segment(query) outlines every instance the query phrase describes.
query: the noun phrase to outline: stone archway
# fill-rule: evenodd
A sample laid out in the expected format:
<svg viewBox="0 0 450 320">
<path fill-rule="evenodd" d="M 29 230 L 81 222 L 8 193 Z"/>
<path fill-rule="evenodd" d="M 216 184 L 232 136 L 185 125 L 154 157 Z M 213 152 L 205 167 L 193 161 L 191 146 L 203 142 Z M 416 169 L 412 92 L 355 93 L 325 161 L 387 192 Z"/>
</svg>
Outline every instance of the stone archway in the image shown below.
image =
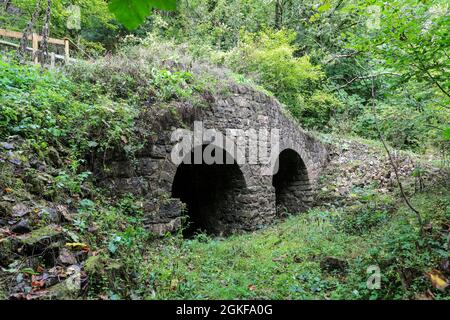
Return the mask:
<svg viewBox="0 0 450 320">
<path fill-rule="evenodd" d="M 277 160 L 278 170 L 272 179 L 272 184 L 275 189 L 276 201 L 276 207 L 277 215 L 282 215 L 285 213 L 296 213 L 306 211 L 308 208 L 309 197 L 311 193 L 311 187 L 307 169 L 302 159 L 298 153 L 292 149 L 284 149 L 279 155 Z"/>
<path fill-rule="evenodd" d="M 228 164 L 224 160 L 223 164 L 191 164 L 181 163 L 178 167 L 176 171 L 172 186 L 172 198 L 179 198 L 186 206 L 186 213 L 188 217 L 188 227 L 183 234 L 188 237 L 199 231 L 203 231 L 210 234 L 221 234 L 228 233 L 230 227 L 238 218 L 236 215 L 240 210 L 237 199 L 246 190 L 246 185 L 244 176 L 240 168 L 236 163 Z M 187 156 L 193 158 L 193 152 Z"/>
<path fill-rule="evenodd" d="M 172 196 L 188 204 L 188 213 L 193 223 L 191 230 L 199 228 L 213 234 L 226 235 L 234 232 L 255 230 L 263 228 L 276 220 L 276 216 L 284 212 L 297 213 L 305 210 L 313 205 L 313 191 L 321 171 L 327 162 L 328 154 L 327 148 L 317 139 L 305 131 L 295 122 L 284 114 L 283 107 L 273 98 L 250 87 L 238 85 L 230 85 L 230 94 L 223 95 L 219 93 L 208 99 L 206 108 L 193 108 L 180 104 L 179 114 L 174 114 L 172 108 L 163 108 L 155 113 L 151 112 L 142 119 L 142 131 L 154 127 L 157 136 L 148 139 L 132 161 L 124 155 L 114 155 L 115 158 L 108 161 L 107 171 L 104 163 L 101 167 L 101 185 L 111 189 L 116 194 L 132 194 L 147 199 L 144 204 L 145 218 L 147 229 L 157 234 L 163 235 L 167 232 L 174 232 L 180 224 L 182 212 L 179 201 L 171 201 L 169 206 L 165 201 Z M 175 128 L 184 128 L 192 133 L 196 121 L 201 121 L 204 131 L 212 129 L 226 135 L 228 130 L 265 130 L 270 133 L 274 129 L 279 129 L 279 144 L 277 148 L 270 148 L 270 156 L 278 149 L 283 151 L 278 153 L 281 170 L 274 175 L 266 164 L 251 161 L 250 157 L 256 155 L 245 150 L 245 163 L 215 166 L 199 165 L 177 165 L 172 159 L 172 153 L 176 144 L 173 134 Z M 244 141 L 249 145 L 254 142 L 251 133 Z"/>
</svg>

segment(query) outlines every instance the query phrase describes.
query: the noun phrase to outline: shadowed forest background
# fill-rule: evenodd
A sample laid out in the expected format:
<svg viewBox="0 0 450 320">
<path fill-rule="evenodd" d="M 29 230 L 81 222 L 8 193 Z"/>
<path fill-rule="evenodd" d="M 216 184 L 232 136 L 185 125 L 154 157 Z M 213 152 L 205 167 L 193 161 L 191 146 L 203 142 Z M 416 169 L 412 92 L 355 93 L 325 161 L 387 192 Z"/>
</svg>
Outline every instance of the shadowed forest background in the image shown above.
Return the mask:
<svg viewBox="0 0 450 320">
<path fill-rule="evenodd" d="M 0 299 L 14 299 L 170 299 L 449 299 L 450 157 L 449 9 L 447 1 L 309 0 L 177 0 L 176 6 L 156 0 L 153 10 L 142 0 L 132 0 L 137 12 L 150 12 L 133 19 L 123 13 L 120 0 L 76 0 L 70 1 L 0 0 L 0 29 L 23 32 L 47 33 L 51 38 L 70 39 L 72 62 L 48 67 L 46 51 L 64 55 L 64 49 L 52 45 L 42 48 L 42 66 L 32 64 L 28 54 L 0 44 Z M 143 123 L 144 115 L 172 109 L 174 103 L 186 103 L 195 108 L 204 108 L 211 96 L 227 95 L 230 83 L 252 87 L 282 102 L 287 115 L 329 148 L 329 162 L 315 191 L 314 206 L 304 213 L 286 212 L 279 220 L 258 230 L 221 237 L 195 229 L 188 238 L 182 232 L 189 228 L 189 216 L 179 230 L 160 237 L 146 231 L 144 200 L 134 195 L 113 196 L 96 182 L 95 166 L 119 152 L 132 161 L 142 148 L 142 139 L 158 135 L 158 127 Z M 368 266 L 378 266 L 382 274 L 380 289 L 367 288 Z M 69 290 L 63 281 L 78 269 L 81 283 L 79 290 Z"/>
</svg>

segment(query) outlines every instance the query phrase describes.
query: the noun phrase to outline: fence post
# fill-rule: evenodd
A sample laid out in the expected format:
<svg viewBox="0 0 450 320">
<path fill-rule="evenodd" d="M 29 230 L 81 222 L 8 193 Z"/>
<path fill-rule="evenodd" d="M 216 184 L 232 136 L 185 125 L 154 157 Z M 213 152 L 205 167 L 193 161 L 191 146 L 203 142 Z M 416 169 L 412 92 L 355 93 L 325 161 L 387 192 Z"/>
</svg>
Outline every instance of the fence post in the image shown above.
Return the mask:
<svg viewBox="0 0 450 320">
<path fill-rule="evenodd" d="M 51 67 L 55 67 L 55 54 L 56 53 L 52 52 L 50 54 Z"/>
<path fill-rule="evenodd" d="M 38 57 L 37 53 L 38 49 L 38 35 L 36 33 L 32 33 L 32 58 L 34 63 L 37 64 L 38 62 Z"/>
<path fill-rule="evenodd" d="M 69 41 L 66 37 L 64 40 L 64 45 L 65 61 L 66 65 L 69 61 L 69 52 L 70 48 L 69 45 Z"/>
</svg>

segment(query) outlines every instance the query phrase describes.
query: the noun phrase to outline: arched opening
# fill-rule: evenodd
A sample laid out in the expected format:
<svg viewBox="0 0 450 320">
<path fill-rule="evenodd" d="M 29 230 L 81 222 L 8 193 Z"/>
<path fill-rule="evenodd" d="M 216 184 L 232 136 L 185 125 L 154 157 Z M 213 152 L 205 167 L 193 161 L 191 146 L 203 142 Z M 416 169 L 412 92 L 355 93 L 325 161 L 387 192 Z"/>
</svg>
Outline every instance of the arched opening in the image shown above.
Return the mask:
<svg viewBox="0 0 450 320">
<path fill-rule="evenodd" d="M 278 160 L 278 171 L 273 177 L 272 183 L 275 189 L 276 197 L 276 205 L 277 215 L 282 215 L 286 213 L 296 213 L 306 211 L 310 204 L 311 188 L 305 164 L 297 152 L 291 149 L 284 149 L 279 155 Z"/>
<path fill-rule="evenodd" d="M 242 191 L 245 187 L 245 180 L 239 167 L 235 162 L 231 164 L 226 164 L 225 159 L 225 151 L 224 156 L 223 164 L 205 164 L 202 160 L 202 164 L 187 164 L 183 163 L 178 166 L 174 179 L 172 187 L 172 197 L 180 199 L 185 204 L 188 217 L 188 226 L 184 231 L 184 236 L 189 237 L 198 232 L 201 231 L 211 234 L 219 234 L 226 233 L 227 228 L 227 224 L 231 222 L 237 209 L 236 198 Z M 189 156 L 193 162 L 193 151 Z M 202 146 L 202 153 L 203 151 L 206 146 Z"/>
</svg>

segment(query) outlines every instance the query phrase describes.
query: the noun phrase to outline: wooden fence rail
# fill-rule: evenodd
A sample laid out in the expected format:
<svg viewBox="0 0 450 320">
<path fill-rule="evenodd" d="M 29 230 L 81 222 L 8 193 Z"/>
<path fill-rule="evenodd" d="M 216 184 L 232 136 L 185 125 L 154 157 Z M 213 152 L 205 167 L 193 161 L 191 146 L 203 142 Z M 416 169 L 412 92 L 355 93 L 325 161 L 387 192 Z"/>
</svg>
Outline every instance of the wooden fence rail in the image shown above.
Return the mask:
<svg viewBox="0 0 450 320">
<path fill-rule="evenodd" d="M 69 39 L 66 38 L 64 39 L 48 38 L 48 43 L 56 45 L 64 46 L 64 56 L 52 54 L 51 57 L 61 58 L 68 62 L 70 57 L 70 52 Z M 38 56 L 36 53 L 39 49 L 39 42 L 42 41 L 43 37 L 33 32 L 28 38 L 32 43 L 32 47 L 26 49 L 32 52 L 33 60 L 34 63 L 38 63 Z M 12 38 L 21 39 L 24 34 L 20 32 L 3 29 L 0 28 L 0 37 Z M 1 44 L 18 48 L 17 44 L 4 41 L 0 41 L 0 45 Z"/>
</svg>

